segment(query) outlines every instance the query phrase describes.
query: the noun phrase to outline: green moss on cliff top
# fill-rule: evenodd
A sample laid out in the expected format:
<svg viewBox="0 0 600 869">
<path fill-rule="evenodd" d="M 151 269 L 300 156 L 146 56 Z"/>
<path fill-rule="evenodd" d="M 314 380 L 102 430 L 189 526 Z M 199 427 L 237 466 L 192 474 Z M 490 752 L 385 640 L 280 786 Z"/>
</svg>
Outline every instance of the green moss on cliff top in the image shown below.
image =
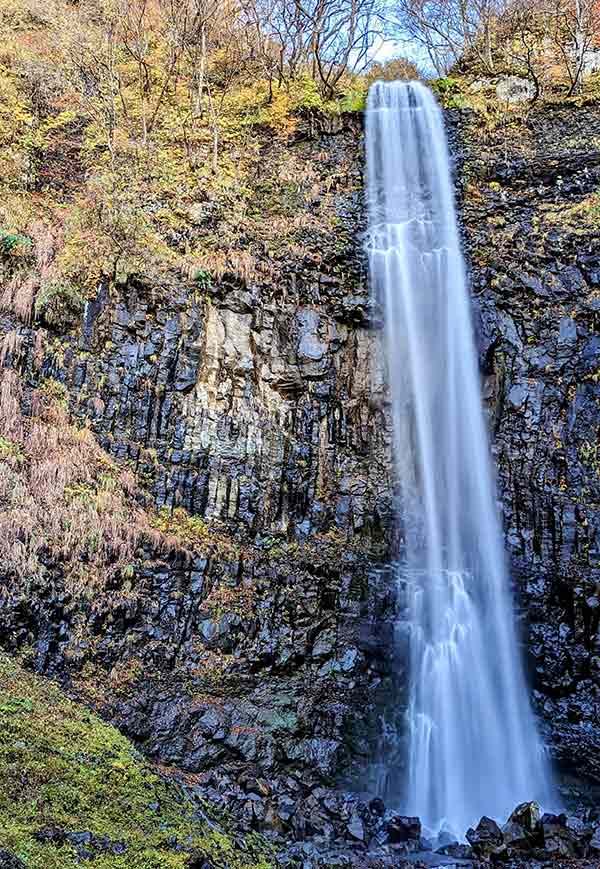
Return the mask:
<svg viewBox="0 0 600 869">
<path fill-rule="evenodd" d="M 193 809 L 179 788 L 158 776 L 118 731 L 64 697 L 55 686 L 23 670 L 8 657 L 0 655 L 0 846 L 16 854 L 29 869 L 65 869 L 79 865 L 84 852 L 90 869 L 181 869 L 188 865 L 190 852 L 201 854 L 215 866 L 236 869 L 268 866 L 262 845 L 247 841 L 240 845 L 221 830 L 194 816 Z"/>
</svg>

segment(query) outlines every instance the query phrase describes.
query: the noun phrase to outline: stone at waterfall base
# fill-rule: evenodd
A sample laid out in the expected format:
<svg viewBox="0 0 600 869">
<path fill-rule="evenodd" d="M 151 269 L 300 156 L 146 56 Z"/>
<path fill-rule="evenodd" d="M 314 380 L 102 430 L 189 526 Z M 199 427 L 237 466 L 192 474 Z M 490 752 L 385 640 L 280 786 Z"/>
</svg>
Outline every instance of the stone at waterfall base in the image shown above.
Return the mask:
<svg viewBox="0 0 600 869">
<path fill-rule="evenodd" d="M 600 869 L 600 819 L 543 813 L 535 801 L 518 805 L 503 825 L 485 816 L 466 835 L 469 843 L 447 842 L 437 849 L 421 835 L 421 824 L 418 818 L 386 812 L 380 799 L 367 805 L 351 802 L 341 796 L 337 809 L 344 814 L 350 812 L 344 835 L 326 842 L 322 837 L 289 846 L 278 854 L 280 863 L 291 868 L 300 865 L 305 869 L 325 869 L 336 865 L 358 869 L 432 869 L 436 867 L 454 867 L 464 869 L 582 869 Z M 333 809 L 332 798 L 328 796 L 328 806 Z M 329 815 L 335 828 L 335 816 Z"/>
</svg>

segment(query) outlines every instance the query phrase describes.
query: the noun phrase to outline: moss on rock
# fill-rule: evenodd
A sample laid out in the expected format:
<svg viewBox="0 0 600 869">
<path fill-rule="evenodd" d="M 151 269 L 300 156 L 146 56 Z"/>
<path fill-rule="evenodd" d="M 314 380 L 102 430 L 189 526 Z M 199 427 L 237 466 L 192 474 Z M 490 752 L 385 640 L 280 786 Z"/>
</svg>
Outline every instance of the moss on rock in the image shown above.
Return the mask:
<svg viewBox="0 0 600 869">
<path fill-rule="evenodd" d="M 220 869 L 268 869 L 267 848 L 258 838 L 234 839 L 219 825 L 209 821 L 206 806 L 201 813 L 178 786 L 162 777 L 138 753 L 124 736 L 93 714 L 67 699 L 56 686 L 26 671 L 7 656 L 0 655 L 0 846 L 17 856 L 28 869 L 66 869 L 80 865 L 82 858 L 91 869 L 184 869 L 201 855 L 205 862 Z"/>
</svg>

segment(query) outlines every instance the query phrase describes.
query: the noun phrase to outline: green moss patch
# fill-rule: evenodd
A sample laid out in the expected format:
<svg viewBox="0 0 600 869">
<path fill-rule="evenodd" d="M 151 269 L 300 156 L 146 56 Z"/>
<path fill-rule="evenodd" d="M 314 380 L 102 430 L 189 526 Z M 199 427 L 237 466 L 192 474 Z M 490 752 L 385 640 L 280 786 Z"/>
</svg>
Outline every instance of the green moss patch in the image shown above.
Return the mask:
<svg viewBox="0 0 600 869">
<path fill-rule="evenodd" d="M 232 839 L 222 827 L 206 820 L 185 797 L 181 789 L 158 774 L 116 729 L 64 697 L 56 686 L 23 670 L 9 657 L 0 654 L 0 846 L 16 855 L 28 869 L 66 869 L 84 864 L 92 869 L 182 869 L 190 864 L 190 854 L 201 855 L 218 869 L 268 869 L 267 851 L 261 841 L 252 837 Z"/>
</svg>

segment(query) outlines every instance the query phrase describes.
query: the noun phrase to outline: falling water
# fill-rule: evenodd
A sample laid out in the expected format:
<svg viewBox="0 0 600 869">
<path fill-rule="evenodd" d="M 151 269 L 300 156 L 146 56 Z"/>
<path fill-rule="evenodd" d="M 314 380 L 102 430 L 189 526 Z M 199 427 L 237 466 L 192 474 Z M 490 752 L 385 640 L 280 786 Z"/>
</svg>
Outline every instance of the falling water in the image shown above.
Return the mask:
<svg viewBox="0 0 600 869">
<path fill-rule="evenodd" d="M 367 115 L 367 158 L 370 230 L 369 247 L 372 286 L 384 306 L 397 468 L 401 489 L 401 515 L 407 543 L 401 554 L 400 581 L 406 592 L 410 631 L 410 669 L 406 811 L 419 816 L 430 830 L 448 829 L 461 835 L 484 814 L 503 819 L 519 801 L 535 799 L 548 803 L 549 787 L 545 756 L 536 731 L 518 651 L 482 407 L 465 272 L 459 240 L 442 115 L 430 91 L 419 83 L 375 83 L 370 90 Z"/>
</svg>

